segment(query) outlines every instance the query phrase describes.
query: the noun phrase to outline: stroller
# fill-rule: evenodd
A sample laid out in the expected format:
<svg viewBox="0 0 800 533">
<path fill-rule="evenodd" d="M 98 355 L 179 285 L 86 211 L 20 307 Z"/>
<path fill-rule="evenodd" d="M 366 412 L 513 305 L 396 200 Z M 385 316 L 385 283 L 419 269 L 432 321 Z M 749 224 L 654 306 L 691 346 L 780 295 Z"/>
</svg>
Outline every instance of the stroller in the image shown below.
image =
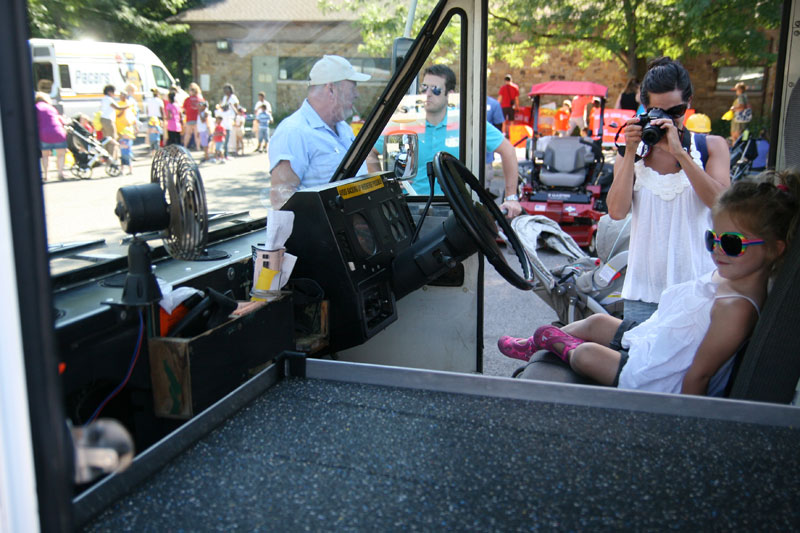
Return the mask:
<svg viewBox="0 0 800 533">
<path fill-rule="evenodd" d="M 759 157 L 759 143 L 766 143 L 766 148 L 768 151 L 768 144 L 762 133 L 758 139 L 754 136 L 750 134 L 750 130 L 746 129 L 733 145 L 730 152 L 731 154 L 730 166 L 731 170 L 731 181 L 735 182 L 749 175 L 757 173 L 765 169 L 761 164 L 757 169 L 754 165 Z"/>
<path fill-rule="evenodd" d="M 77 119 L 73 119 L 65 128 L 67 132 L 66 145 L 74 157 L 75 163 L 71 168 L 72 173 L 79 179 L 91 179 L 92 169 L 105 163 L 106 167 L 106 174 L 111 177 L 119 176 L 121 172 L 121 166 L 119 162 L 114 160 L 105 148 L 108 138 L 101 143 L 81 125 Z"/>
<path fill-rule="evenodd" d="M 511 225 L 517 233 L 530 260 L 536 280 L 534 287 L 535 294 L 546 302 L 559 316 L 555 325 L 564 325 L 597 313 L 602 313 L 621 318 L 623 310 L 621 294 L 627 263 L 630 232 L 630 213 L 624 220 L 616 221 L 604 214 L 598 222 L 596 249 L 599 257 L 588 257 L 574 240 L 553 221 L 544 215 L 520 216 L 512 220 Z M 584 384 L 592 381 L 574 374 L 555 354 L 540 351 L 527 363 L 516 370 L 511 377 Z M 549 271 L 535 253 L 541 236 L 547 246 L 568 257 L 570 262 Z"/>
<path fill-rule="evenodd" d="M 567 324 L 596 313 L 603 313 L 621 317 L 623 309 L 621 294 L 627 262 L 630 231 L 630 216 L 617 222 L 606 215 L 601 216 L 598 225 L 596 247 L 598 257 L 589 257 L 578 245 L 555 221 L 544 215 L 523 215 L 512 220 L 511 225 L 519 237 L 530 260 L 536 280 L 534 287 L 535 294 L 547 303 L 557 314 L 560 324 Z M 567 257 L 569 262 L 550 271 L 536 254 L 541 237 L 548 247 Z"/>
</svg>

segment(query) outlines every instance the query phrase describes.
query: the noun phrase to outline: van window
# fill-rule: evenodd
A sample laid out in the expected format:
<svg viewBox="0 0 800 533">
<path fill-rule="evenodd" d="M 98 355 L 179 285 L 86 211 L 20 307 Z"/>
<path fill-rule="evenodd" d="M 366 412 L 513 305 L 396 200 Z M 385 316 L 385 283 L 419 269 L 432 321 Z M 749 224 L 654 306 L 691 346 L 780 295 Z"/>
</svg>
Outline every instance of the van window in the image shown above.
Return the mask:
<svg viewBox="0 0 800 533">
<path fill-rule="evenodd" d="M 62 89 L 71 89 L 71 83 L 70 70 L 68 65 L 59 65 L 59 69 L 60 85 Z"/>
<path fill-rule="evenodd" d="M 51 91 L 54 77 L 53 72 L 53 65 L 50 63 L 38 62 L 33 64 L 34 81 L 34 85 L 37 91 L 45 92 L 49 94 Z"/>
<path fill-rule="evenodd" d="M 171 81 L 169 77 L 165 71 L 161 68 L 159 66 L 153 65 L 152 68 L 156 86 L 163 89 L 168 90 L 171 85 Z"/>
<path fill-rule="evenodd" d="M 34 46 L 32 54 L 34 58 L 39 57 L 46 57 L 50 55 L 50 48 L 45 46 Z"/>
</svg>

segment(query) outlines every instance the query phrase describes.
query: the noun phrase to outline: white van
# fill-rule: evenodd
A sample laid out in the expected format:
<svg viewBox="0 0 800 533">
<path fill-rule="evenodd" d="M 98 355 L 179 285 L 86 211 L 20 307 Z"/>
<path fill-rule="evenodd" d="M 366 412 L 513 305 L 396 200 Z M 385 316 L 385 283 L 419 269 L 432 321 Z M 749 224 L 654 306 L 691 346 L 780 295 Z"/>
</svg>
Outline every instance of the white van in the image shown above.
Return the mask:
<svg viewBox="0 0 800 533">
<path fill-rule="evenodd" d="M 103 88 L 109 84 L 114 85 L 118 92 L 131 82 L 136 87 L 135 96 L 140 110 L 144 111 L 143 100 L 151 94 L 152 87 L 158 87 L 164 95 L 175 81 L 160 59 L 147 47 L 135 44 L 45 39 L 34 38 L 29 40 L 33 64 L 34 86 L 37 90 L 48 93 L 59 111 L 66 116 L 71 117 L 78 113 L 84 113 L 90 117 L 99 109 Z M 142 113 L 139 120 L 143 122 L 146 118 Z"/>
</svg>

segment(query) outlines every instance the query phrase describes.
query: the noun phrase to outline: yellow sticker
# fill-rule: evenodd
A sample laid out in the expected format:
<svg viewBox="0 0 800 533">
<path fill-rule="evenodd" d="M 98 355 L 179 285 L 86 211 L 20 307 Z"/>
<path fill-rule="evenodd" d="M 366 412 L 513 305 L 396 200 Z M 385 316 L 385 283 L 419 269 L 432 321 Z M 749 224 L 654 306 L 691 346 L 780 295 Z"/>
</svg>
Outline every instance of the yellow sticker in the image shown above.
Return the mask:
<svg viewBox="0 0 800 533">
<path fill-rule="evenodd" d="M 255 289 L 262 290 L 270 290 L 274 289 L 273 286 L 276 276 L 279 276 L 280 272 L 278 271 L 266 268 L 263 268 L 260 272 L 257 280 L 255 285 Z"/>
<path fill-rule="evenodd" d="M 337 191 L 342 198 L 346 199 L 369 193 L 383 187 L 383 179 L 379 176 L 369 178 L 337 187 Z"/>
</svg>

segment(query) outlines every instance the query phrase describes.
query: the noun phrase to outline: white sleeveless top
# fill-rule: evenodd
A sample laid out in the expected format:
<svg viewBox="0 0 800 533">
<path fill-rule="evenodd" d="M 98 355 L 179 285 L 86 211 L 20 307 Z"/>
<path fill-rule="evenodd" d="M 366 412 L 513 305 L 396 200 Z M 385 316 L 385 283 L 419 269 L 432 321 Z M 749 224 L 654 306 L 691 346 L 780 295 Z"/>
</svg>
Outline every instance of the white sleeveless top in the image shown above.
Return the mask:
<svg viewBox="0 0 800 533">
<path fill-rule="evenodd" d="M 751 298 L 740 294 L 716 296 L 719 282 L 714 270 L 695 280 L 676 285 L 667 289 L 663 294 L 657 310 L 648 320 L 625 333 L 620 344 L 629 351 L 629 359 L 621 370 L 618 387 L 622 388 L 674 393 L 680 393 L 683 380 L 710 325 L 710 312 L 715 300 L 721 298 L 743 298 L 751 302 L 759 314 L 759 306 Z M 709 383 L 708 396 L 718 396 L 723 393 L 731 372 L 733 361 L 733 356 L 716 372 Z"/>
<path fill-rule="evenodd" d="M 634 164 L 635 179 L 632 206 L 632 217 L 628 263 L 622 294 L 625 299 L 657 303 L 664 289 L 673 285 L 698 278 L 714 269 L 714 264 L 704 244 L 704 232 L 712 227 L 711 210 L 700 200 L 684 171 L 663 175 L 646 166 L 643 159 Z M 697 165 L 703 167 L 700 154 L 696 147 L 693 133 L 689 153 Z"/>
</svg>

